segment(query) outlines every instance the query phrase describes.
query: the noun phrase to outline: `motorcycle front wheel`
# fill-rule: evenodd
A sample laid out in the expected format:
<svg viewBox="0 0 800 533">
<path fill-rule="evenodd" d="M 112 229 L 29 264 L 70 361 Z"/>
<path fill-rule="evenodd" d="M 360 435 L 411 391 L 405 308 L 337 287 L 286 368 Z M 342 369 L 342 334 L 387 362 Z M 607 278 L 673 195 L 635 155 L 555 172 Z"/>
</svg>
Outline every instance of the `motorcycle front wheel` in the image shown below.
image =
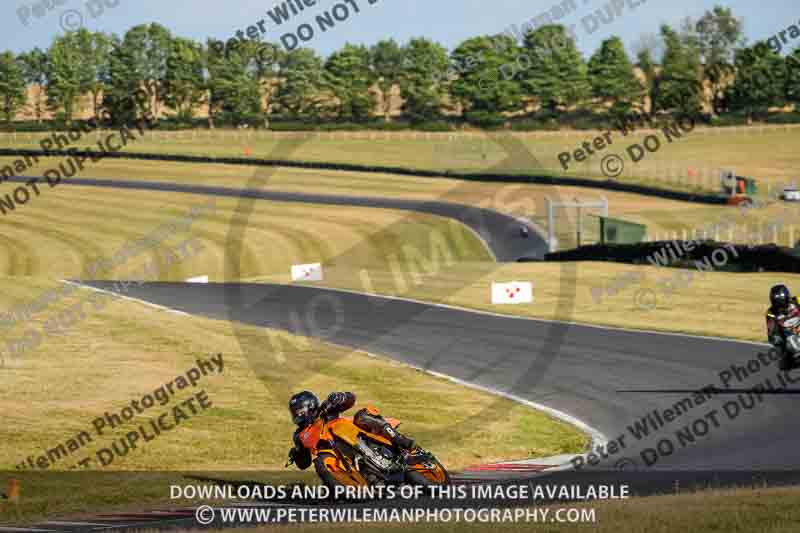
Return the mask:
<svg viewBox="0 0 800 533">
<path fill-rule="evenodd" d="M 336 454 L 329 452 L 321 452 L 314 461 L 315 470 L 322 481 L 333 493 L 336 486 L 369 486 L 368 481 L 351 465 L 345 464 Z"/>
</svg>

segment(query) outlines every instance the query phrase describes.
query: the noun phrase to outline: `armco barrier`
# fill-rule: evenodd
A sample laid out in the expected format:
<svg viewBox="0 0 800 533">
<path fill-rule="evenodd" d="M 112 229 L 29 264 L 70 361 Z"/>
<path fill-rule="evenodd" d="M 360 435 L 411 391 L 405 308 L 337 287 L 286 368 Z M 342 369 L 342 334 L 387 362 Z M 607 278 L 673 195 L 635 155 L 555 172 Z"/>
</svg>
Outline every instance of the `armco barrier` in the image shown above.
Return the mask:
<svg viewBox="0 0 800 533">
<path fill-rule="evenodd" d="M 398 167 L 361 165 L 345 163 L 333 163 L 245 158 L 156 154 L 128 152 L 123 153 L 113 152 L 104 154 L 99 152 L 77 150 L 63 151 L 52 151 L 17 149 L 0 149 L 0 156 L 65 157 L 73 155 L 92 156 L 113 159 L 125 159 L 255 166 L 278 166 L 294 168 L 392 174 L 421 177 L 444 178 L 489 182 L 520 183 L 563 186 L 574 186 L 632 193 L 674 200 L 706 204 L 722 205 L 727 203 L 727 197 L 670 190 L 609 180 L 604 181 L 575 177 L 532 176 L 526 175 L 500 174 L 456 173 Z"/>
</svg>

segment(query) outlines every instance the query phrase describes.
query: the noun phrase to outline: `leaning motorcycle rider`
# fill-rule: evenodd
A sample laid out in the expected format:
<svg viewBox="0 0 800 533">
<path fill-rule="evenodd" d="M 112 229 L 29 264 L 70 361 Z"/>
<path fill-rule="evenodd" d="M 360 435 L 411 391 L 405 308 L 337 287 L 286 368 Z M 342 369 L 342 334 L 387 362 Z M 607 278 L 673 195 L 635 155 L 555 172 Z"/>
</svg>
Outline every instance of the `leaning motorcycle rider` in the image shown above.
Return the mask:
<svg viewBox="0 0 800 533">
<path fill-rule="evenodd" d="M 289 460 L 301 469 L 306 469 L 312 464 L 311 452 L 300 443 L 300 433 L 320 416 L 328 421 L 338 418 L 341 413 L 351 408 L 356 403 L 356 395 L 350 392 L 332 392 L 324 402 L 320 403 L 316 395 L 309 391 L 303 391 L 292 396 L 289 402 L 289 410 L 293 421 L 298 427 L 293 436 L 294 447 L 289 451 Z M 397 432 L 383 417 L 367 408 L 356 411 L 352 423 L 365 430 L 386 437 L 398 447 L 407 450 L 414 449 L 415 441 Z"/>
<path fill-rule="evenodd" d="M 800 303 L 796 297 L 792 297 L 786 285 L 774 285 L 770 291 L 770 307 L 766 313 L 767 338 L 770 343 L 782 352 L 782 356 L 780 365 L 782 370 L 790 370 L 794 365 L 794 355 L 800 351 L 800 341 L 787 337 L 786 332 L 787 327 L 791 330 L 796 327 L 800 327 Z"/>
</svg>

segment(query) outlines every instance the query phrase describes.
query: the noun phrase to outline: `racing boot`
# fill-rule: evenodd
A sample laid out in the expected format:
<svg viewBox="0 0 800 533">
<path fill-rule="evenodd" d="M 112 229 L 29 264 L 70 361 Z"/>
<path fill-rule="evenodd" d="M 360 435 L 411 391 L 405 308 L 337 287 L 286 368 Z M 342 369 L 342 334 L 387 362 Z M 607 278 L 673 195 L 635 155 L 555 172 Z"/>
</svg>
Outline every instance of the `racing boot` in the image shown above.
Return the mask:
<svg viewBox="0 0 800 533">
<path fill-rule="evenodd" d="M 398 432 L 382 417 L 377 409 L 372 406 L 362 409 L 355 413 L 353 420 L 355 425 L 365 430 L 375 434 L 383 436 L 400 448 L 410 450 L 415 446 L 415 441 Z"/>
</svg>

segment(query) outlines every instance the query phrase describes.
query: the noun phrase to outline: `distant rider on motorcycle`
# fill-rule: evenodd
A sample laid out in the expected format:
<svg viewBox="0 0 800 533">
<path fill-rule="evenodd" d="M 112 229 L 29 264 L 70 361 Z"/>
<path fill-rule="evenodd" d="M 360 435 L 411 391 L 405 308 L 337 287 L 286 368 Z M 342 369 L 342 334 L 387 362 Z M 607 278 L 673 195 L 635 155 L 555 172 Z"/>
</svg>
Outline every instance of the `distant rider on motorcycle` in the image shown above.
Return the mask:
<svg viewBox="0 0 800 533">
<path fill-rule="evenodd" d="M 318 418 L 322 417 L 327 421 L 338 418 L 341 413 L 353 407 L 356 401 L 356 395 L 350 392 L 332 392 L 321 405 L 316 395 L 308 391 L 304 391 L 292 396 L 289 402 L 289 410 L 293 421 L 298 427 L 293 436 L 294 445 L 289 454 L 289 458 L 301 469 L 306 469 L 312 464 L 311 452 L 300 443 L 299 436 L 304 429 Z M 353 419 L 355 425 L 365 430 L 385 437 L 402 449 L 410 450 L 414 448 L 415 441 L 397 432 L 383 417 L 378 414 L 371 413 L 369 409 L 365 408 L 356 412 Z"/>
<path fill-rule="evenodd" d="M 800 327 L 800 303 L 796 297 L 792 297 L 786 285 L 774 285 L 770 291 L 770 299 L 771 305 L 766 314 L 767 337 L 769 342 L 783 353 L 781 364 L 781 370 L 790 370 L 794 365 L 794 357 L 800 350 L 800 341 L 791 333 L 795 328 Z M 791 336 L 787 338 L 787 328 L 790 331 Z"/>
</svg>

